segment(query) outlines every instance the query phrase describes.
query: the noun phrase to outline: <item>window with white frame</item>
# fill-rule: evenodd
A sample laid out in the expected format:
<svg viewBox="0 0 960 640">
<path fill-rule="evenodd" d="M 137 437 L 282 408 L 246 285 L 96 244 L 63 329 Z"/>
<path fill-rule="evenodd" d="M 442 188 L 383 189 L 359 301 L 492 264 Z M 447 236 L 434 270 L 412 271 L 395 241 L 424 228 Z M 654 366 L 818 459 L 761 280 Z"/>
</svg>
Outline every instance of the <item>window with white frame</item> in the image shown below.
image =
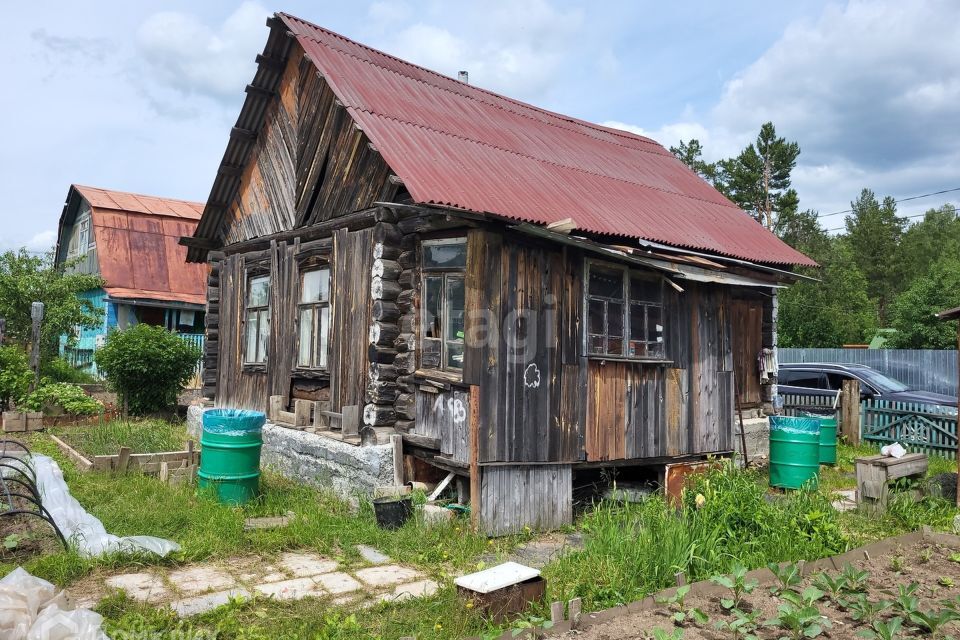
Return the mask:
<svg viewBox="0 0 960 640">
<path fill-rule="evenodd" d="M 587 266 L 586 299 L 587 330 L 586 345 L 588 355 L 600 355 L 640 359 L 662 359 L 664 355 L 663 328 L 663 302 L 662 279 L 657 276 L 640 273 L 623 267 L 589 262 Z"/>
<path fill-rule="evenodd" d="M 326 369 L 329 331 L 329 299 L 330 271 L 327 267 L 302 272 L 300 278 L 299 319 L 299 333 L 298 366 L 306 368 Z"/>
<path fill-rule="evenodd" d="M 462 370 L 464 353 L 464 320 L 465 298 L 466 238 L 461 237 L 423 241 L 421 266 L 423 275 L 421 340 L 422 344 L 422 366 L 435 366 L 440 369 L 457 371 Z M 435 357 L 437 365 L 426 360 Z"/>
<path fill-rule="evenodd" d="M 244 362 L 248 364 L 262 364 L 266 362 L 267 349 L 270 330 L 269 295 L 270 281 L 269 276 L 248 276 L 245 322 L 245 345 Z"/>
</svg>

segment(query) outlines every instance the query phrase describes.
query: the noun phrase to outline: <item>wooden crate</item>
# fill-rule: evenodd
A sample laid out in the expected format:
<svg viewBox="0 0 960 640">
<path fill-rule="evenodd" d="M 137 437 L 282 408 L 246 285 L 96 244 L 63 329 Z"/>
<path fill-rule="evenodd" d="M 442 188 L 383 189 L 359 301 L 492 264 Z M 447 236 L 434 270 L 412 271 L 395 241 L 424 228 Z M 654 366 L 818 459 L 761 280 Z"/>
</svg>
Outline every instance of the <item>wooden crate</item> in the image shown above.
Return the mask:
<svg viewBox="0 0 960 640">
<path fill-rule="evenodd" d="M 7 411 L 2 414 L 3 431 L 9 433 L 35 431 L 43 428 L 43 416 L 42 412 L 25 412 Z"/>
</svg>

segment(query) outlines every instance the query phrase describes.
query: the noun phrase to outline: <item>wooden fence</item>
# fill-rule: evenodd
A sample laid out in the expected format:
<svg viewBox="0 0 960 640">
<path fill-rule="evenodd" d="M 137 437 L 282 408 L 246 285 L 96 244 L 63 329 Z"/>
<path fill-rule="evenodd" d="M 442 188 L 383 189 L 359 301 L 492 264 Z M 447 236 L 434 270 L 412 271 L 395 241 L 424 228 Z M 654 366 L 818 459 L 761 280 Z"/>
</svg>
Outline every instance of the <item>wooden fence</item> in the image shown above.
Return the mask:
<svg viewBox="0 0 960 640">
<path fill-rule="evenodd" d="M 860 431 L 862 440 L 882 445 L 899 442 L 911 451 L 950 457 L 957 456 L 957 417 L 947 406 L 899 402 L 876 399 L 860 401 Z M 807 411 L 821 413 L 833 410 L 835 395 L 831 393 L 822 395 L 784 395 L 784 414 L 792 416 L 801 415 Z M 840 416 L 838 405 L 837 410 L 838 420 Z"/>
</svg>

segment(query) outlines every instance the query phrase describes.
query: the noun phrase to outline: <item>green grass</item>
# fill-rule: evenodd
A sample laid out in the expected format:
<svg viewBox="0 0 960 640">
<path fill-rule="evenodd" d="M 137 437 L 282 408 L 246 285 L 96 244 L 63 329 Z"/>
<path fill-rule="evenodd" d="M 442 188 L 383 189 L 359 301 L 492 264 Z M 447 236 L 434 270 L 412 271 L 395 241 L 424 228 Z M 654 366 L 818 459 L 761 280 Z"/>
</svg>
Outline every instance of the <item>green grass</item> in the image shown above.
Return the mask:
<svg viewBox="0 0 960 640">
<path fill-rule="evenodd" d="M 55 431 L 55 435 L 64 440 L 87 457 L 99 455 L 116 455 L 121 447 L 129 447 L 132 453 L 152 453 L 168 451 L 180 451 L 184 449 L 188 436 L 182 423 L 173 423 L 161 420 L 146 420 L 134 421 L 114 420 L 93 426 L 66 428 Z"/>
<path fill-rule="evenodd" d="M 502 557 L 529 535 L 490 540 L 472 533 L 464 519 L 429 528 L 415 521 L 394 532 L 378 529 L 369 503 L 363 502 L 356 514 L 342 501 L 325 492 L 269 474 L 263 476 L 264 495 L 259 501 L 241 508 L 230 508 L 194 494 L 192 486 L 166 486 L 155 479 L 132 474 L 77 473 L 42 434 L 31 437 L 35 450 L 53 455 L 60 461 L 73 494 L 113 532 L 120 535 L 149 534 L 179 541 L 184 551 L 169 559 L 118 557 L 88 560 L 63 552 L 32 559 L 25 568 L 62 586 L 101 569 L 210 560 L 221 561 L 254 553 L 267 559 L 285 549 L 310 549 L 349 565 L 361 562 L 354 544 L 374 545 L 398 561 L 415 566 L 442 584 L 440 591 L 431 597 L 351 612 L 323 599 L 282 602 L 262 600 L 239 602 L 183 622 L 170 613 L 113 595 L 98 606 L 113 637 L 139 631 L 161 631 L 160 637 L 186 637 L 187 631 L 201 631 L 225 639 L 250 640 L 395 638 L 410 635 L 422 640 L 498 634 L 500 628 L 486 622 L 457 595 L 449 577 L 477 569 L 480 555 L 493 551 Z M 676 572 L 683 571 L 690 582 L 730 571 L 738 563 L 755 569 L 771 561 L 810 560 L 927 525 L 948 529 L 956 510 L 944 501 L 930 498 L 917 502 L 896 496 L 884 516 L 833 512 L 828 488 L 780 495 L 769 492 L 764 473 L 721 468 L 696 479 L 679 508 L 670 507 L 661 496 L 653 496 L 638 504 L 599 503 L 576 523 L 586 538 L 584 548 L 565 554 L 543 569 L 549 587 L 546 602 L 582 597 L 587 611 L 629 602 L 673 584 Z M 245 517 L 283 514 L 292 510 L 297 516 L 286 528 L 245 532 L 242 525 Z M 842 447 L 840 469 L 848 468 L 860 451 Z M 535 605 L 527 615 L 545 616 L 546 605 Z M 0 565 L 1 576 L 14 566 Z"/>
</svg>

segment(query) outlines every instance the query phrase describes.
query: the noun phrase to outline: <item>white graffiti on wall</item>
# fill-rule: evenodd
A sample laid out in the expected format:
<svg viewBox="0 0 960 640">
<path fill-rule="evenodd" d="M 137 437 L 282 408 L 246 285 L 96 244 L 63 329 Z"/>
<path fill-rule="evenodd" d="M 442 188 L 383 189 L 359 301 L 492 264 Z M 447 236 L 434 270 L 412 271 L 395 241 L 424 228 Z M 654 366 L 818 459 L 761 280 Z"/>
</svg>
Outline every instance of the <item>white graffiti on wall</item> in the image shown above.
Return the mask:
<svg viewBox="0 0 960 640">
<path fill-rule="evenodd" d="M 441 418 L 448 414 L 455 424 L 461 424 L 467 419 L 467 411 L 465 405 L 460 397 L 453 397 L 447 398 L 445 403 L 443 395 L 438 394 L 433 406 L 433 411 Z"/>
<path fill-rule="evenodd" d="M 526 368 L 524 372 L 524 383 L 527 388 L 538 388 L 540 384 L 541 380 L 540 370 L 535 363 L 530 363 Z"/>
</svg>

